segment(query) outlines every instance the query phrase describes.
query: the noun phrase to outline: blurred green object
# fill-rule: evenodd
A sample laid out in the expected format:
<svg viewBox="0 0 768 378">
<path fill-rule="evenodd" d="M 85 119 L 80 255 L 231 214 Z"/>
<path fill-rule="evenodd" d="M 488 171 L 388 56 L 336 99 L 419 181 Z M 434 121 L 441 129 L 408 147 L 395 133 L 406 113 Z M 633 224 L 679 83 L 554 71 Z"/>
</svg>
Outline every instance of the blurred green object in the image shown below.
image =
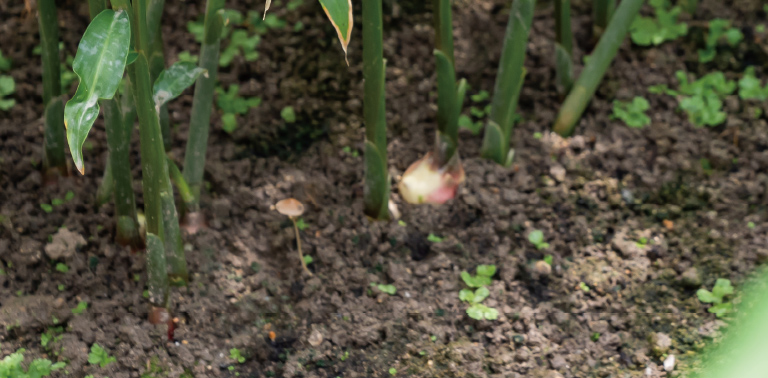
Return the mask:
<svg viewBox="0 0 768 378">
<path fill-rule="evenodd" d="M 768 377 L 768 360 L 766 352 L 768 348 L 768 266 L 763 266 L 754 277 L 746 282 L 739 290 L 742 294 L 742 300 L 736 307 L 737 311 L 733 319 L 725 330 L 722 340 L 718 343 L 709 347 L 701 356 L 690 376 L 697 378 L 763 378 Z"/>
</svg>

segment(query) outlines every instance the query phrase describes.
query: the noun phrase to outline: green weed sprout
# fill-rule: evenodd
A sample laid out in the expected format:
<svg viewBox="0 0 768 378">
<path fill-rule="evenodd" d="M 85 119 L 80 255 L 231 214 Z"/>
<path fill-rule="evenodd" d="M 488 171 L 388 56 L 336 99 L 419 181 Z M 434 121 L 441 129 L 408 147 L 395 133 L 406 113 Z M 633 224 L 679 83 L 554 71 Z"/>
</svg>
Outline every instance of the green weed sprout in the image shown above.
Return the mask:
<svg viewBox="0 0 768 378">
<path fill-rule="evenodd" d="M 650 3 L 656 13 L 656 18 L 638 16 L 633 22 L 630 28 L 631 38 L 634 43 L 641 46 L 648 46 L 652 45 L 657 46 L 667 41 L 674 40 L 687 34 L 688 28 L 686 23 L 678 23 L 677 19 L 682 11 L 681 6 L 671 7 L 669 0 L 651 0 Z"/>
<path fill-rule="evenodd" d="M 4 75 L 0 75 L 0 110 L 7 111 L 11 109 L 15 104 L 15 99 L 11 98 L 5 98 L 15 93 L 15 83 L 14 79 L 10 76 Z"/>
<path fill-rule="evenodd" d="M 539 250 L 547 248 L 550 246 L 546 241 L 545 243 L 543 232 L 539 230 L 532 230 L 528 235 L 528 240 Z"/>
<path fill-rule="evenodd" d="M 739 97 L 743 100 L 752 100 L 763 101 L 768 100 L 768 83 L 766 86 L 762 86 L 760 80 L 755 75 L 755 70 L 752 65 L 745 70 L 743 77 L 738 81 L 739 93 Z"/>
<path fill-rule="evenodd" d="M 396 287 L 394 285 L 390 284 L 381 284 L 371 283 L 370 285 L 375 287 L 382 292 L 391 295 L 395 295 L 397 291 Z"/>
<path fill-rule="evenodd" d="M 275 205 L 275 209 L 281 214 L 288 216 L 293 223 L 294 227 L 297 244 L 297 249 L 302 266 L 304 270 L 310 277 L 314 274 L 307 268 L 307 264 L 301 249 L 301 243 L 299 231 L 296 219 L 304 213 L 304 204 L 293 198 L 289 198 L 280 201 Z"/>
<path fill-rule="evenodd" d="M 729 279 L 718 278 L 712 290 L 700 289 L 696 293 L 699 300 L 704 303 L 711 303 L 712 305 L 707 311 L 714 314 L 719 318 L 732 311 L 733 307 L 733 303 L 724 303 L 724 297 L 732 295 L 734 293 L 734 289 Z"/>
<path fill-rule="evenodd" d="M 498 318 L 498 310 L 481 304 L 491 293 L 486 286 L 491 284 L 491 278 L 496 272 L 496 267 L 493 265 L 479 265 L 476 269 L 476 276 L 471 276 L 468 272 L 464 271 L 460 274 L 463 280 L 470 288 L 476 288 L 476 290 L 466 289 L 462 289 L 459 293 L 459 299 L 471 305 L 465 312 L 472 318 L 478 320 L 494 320 Z"/>
<path fill-rule="evenodd" d="M 43 103 L 45 107 L 44 126 L 44 144 L 43 167 L 46 178 L 51 180 L 60 175 L 66 176 L 68 172 L 65 155 L 65 148 L 64 105 L 61 97 L 62 93 L 59 53 L 59 36 L 57 10 L 54 0 L 40 0 L 38 8 L 38 22 L 40 31 L 43 80 Z M 12 93 L 13 87 L 9 88 L 6 81 L 5 91 L 0 84 L 0 98 Z"/>
<path fill-rule="evenodd" d="M 768 337 L 768 285 L 768 269 L 761 267 L 753 277 L 744 284 L 740 290 L 741 299 L 735 307 L 734 318 L 725 329 L 722 338 L 718 338 L 718 342 L 712 344 L 702 352 L 693 364 L 694 368 L 688 376 L 695 378 L 729 378 L 733 377 L 748 378 L 759 378 L 768 376 L 768 361 L 765 357 L 765 341 Z"/>
<path fill-rule="evenodd" d="M 436 46 L 434 53 L 436 59 L 438 103 L 437 122 L 438 128 L 433 149 L 411 165 L 404 173 L 398 187 L 400 194 L 405 201 L 412 204 L 429 204 L 440 205 L 455 197 L 459 185 L 465 181 L 465 173 L 458 152 L 458 118 L 466 89 L 466 80 L 456 84 L 451 6 L 451 0 L 433 0 L 433 11 L 436 34 Z"/>
<path fill-rule="evenodd" d="M 535 4 L 535 0 L 518 0 L 512 4 L 496 80 L 489 121 L 486 126 L 481 153 L 482 156 L 504 166 L 510 166 L 515 152 L 510 149 L 510 142 L 519 96 L 525 76 L 524 64 L 529 33 L 531 28 Z"/>
<path fill-rule="evenodd" d="M 705 126 L 716 126 L 724 122 L 726 118 L 726 114 L 722 110 L 723 105 L 722 98 L 734 92 L 737 85 L 733 80 L 727 80 L 722 72 L 712 72 L 699 79 L 692 82 L 688 80 L 688 75 L 683 71 L 677 71 L 676 76 L 679 82 L 679 92 L 669 90 L 665 90 L 667 94 L 678 96 L 680 108 L 684 110 L 688 115 L 689 120 L 693 125 L 698 127 Z"/>
<path fill-rule="evenodd" d="M 705 41 L 705 49 L 698 49 L 699 61 L 703 63 L 711 62 L 716 56 L 718 43 L 721 38 L 725 37 L 729 45 L 734 46 L 738 44 L 744 37 L 741 31 L 737 28 L 731 27 L 731 21 L 723 19 L 714 19 L 709 22 L 709 27 L 708 34 Z"/>
<path fill-rule="evenodd" d="M 53 372 L 61 369 L 67 365 L 63 362 L 54 363 L 47 359 L 43 359 L 39 358 L 32 361 L 27 369 L 24 368 L 23 364 L 25 349 L 20 349 L 15 352 L 10 354 L 0 361 L 0 378 L 40 378 L 49 376 Z"/>
<path fill-rule="evenodd" d="M 622 0 L 612 17 L 603 35 L 591 55 L 589 60 L 577 80 L 564 102 L 553 126 L 553 130 L 562 136 L 567 136 L 571 135 L 576 124 L 581 117 L 607 70 L 617 53 L 620 45 L 624 39 L 632 22 L 637 15 L 644 0 Z"/>
<path fill-rule="evenodd" d="M 102 368 L 116 361 L 116 358 L 112 356 L 109 356 L 108 352 L 104 349 L 98 344 L 94 343 L 92 346 L 88 355 L 88 360 L 89 364 L 93 365 L 97 365 Z"/>
<path fill-rule="evenodd" d="M 642 128 L 650 124 L 651 120 L 645 113 L 650 107 L 649 102 L 644 98 L 636 95 L 631 102 L 623 102 L 618 100 L 614 100 L 613 105 L 613 113 L 612 118 L 621 120 L 628 126 L 632 128 Z"/>
<path fill-rule="evenodd" d="M 218 107 L 222 112 L 222 127 L 225 132 L 232 133 L 237 127 L 237 115 L 243 115 L 248 113 L 249 109 L 257 107 L 261 104 L 261 98 L 257 97 L 252 97 L 244 98 L 239 95 L 239 85 L 235 84 L 229 86 L 225 92 L 220 86 L 215 89 L 217 96 L 216 102 Z"/>
<path fill-rule="evenodd" d="M 234 348 L 230 349 L 230 358 L 237 362 L 241 364 L 245 362 L 245 360 L 246 360 L 244 356 L 242 356 L 241 351 L 237 348 Z"/>
</svg>

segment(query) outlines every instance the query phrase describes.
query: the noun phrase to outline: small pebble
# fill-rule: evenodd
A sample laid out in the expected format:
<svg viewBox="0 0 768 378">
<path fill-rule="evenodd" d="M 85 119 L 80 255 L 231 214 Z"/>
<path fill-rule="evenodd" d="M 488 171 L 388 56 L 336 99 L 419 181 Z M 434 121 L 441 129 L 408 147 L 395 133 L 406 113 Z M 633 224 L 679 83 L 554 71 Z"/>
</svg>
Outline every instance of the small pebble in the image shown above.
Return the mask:
<svg viewBox="0 0 768 378">
<path fill-rule="evenodd" d="M 674 369 L 675 363 L 675 355 L 671 354 L 664 360 L 663 365 L 663 367 L 665 371 L 670 372 Z"/>
</svg>

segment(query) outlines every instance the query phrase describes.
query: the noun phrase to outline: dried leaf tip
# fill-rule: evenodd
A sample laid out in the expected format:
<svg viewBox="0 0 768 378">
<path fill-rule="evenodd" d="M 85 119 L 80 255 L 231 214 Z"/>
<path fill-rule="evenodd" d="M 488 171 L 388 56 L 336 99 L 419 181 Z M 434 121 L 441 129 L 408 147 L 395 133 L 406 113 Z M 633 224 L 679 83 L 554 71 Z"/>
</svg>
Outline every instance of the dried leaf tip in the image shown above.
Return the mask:
<svg viewBox="0 0 768 378">
<path fill-rule="evenodd" d="M 287 216 L 292 217 L 297 217 L 302 215 L 304 211 L 304 205 L 296 199 L 292 198 L 288 198 L 280 201 L 275 205 L 276 210 L 280 213 Z"/>
<path fill-rule="evenodd" d="M 267 12 L 271 5 L 271 0 L 266 0 L 266 4 L 264 13 L 263 18 L 263 20 L 265 20 Z"/>
</svg>

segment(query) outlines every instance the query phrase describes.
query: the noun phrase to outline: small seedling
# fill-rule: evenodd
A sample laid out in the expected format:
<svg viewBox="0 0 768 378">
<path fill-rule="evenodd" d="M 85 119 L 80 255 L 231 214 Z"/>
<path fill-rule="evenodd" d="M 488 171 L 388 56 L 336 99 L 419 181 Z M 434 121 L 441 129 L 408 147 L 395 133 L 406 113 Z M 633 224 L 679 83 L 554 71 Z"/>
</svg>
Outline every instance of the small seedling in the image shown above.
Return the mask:
<svg viewBox="0 0 768 378">
<path fill-rule="evenodd" d="M 241 364 L 245 362 L 245 358 L 246 357 L 242 356 L 241 351 L 237 348 L 233 348 L 231 349 L 230 350 L 230 358 L 236 361 Z"/>
<path fill-rule="evenodd" d="M 601 335 L 599 332 L 594 332 L 590 337 L 590 338 L 593 342 L 597 342 L 599 339 Z"/>
<path fill-rule="evenodd" d="M 75 196 L 74 192 L 70 190 L 71 191 L 67 191 L 67 194 L 66 192 L 64 200 L 67 202 L 71 201 Z"/>
<path fill-rule="evenodd" d="M 712 61 L 716 55 L 716 48 L 719 40 L 724 36 L 730 46 L 736 46 L 744 37 L 742 33 L 739 29 L 731 27 L 731 21 L 723 19 L 714 19 L 709 22 L 709 31 L 705 42 L 706 46 L 705 49 L 698 50 L 699 60 L 702 63 L 706 63 Z"/>
<path fill-rule="evenodd" d="M 586 283 L 582 282 L 580 282 L 579 285 L 579 289 L 586 293 L 590 292 L 590 288 L 589 287 Z"/>
<path fill-rule="evenodd" d="M 552 266 L 553 262 L 553 256 L 549 254 L 544 256 L 543 261 L 549 265 Z"/>
<path fill-rule="evenodd" d="M 490 295 L 490 291 L 484 286 L 477 289 L 473 292 L 472 290 L 468 289 L 462 289 L 459 294 L 459 298 L 463 301 L 472 304 L 480 303 Z"/>
<path fill-rule="evenodd" d="M 611 118 L 623 120 L 627 126 L 634 128 L 642 128 L 650 124 L 650 118 L 644 113 L 651 107 L 645 98 L 637 96 L 630 102 L 624 102 L 617 100 L 613 100 L 613 114 Z"/>
<path fill-rule="evenodd" d="M 528 240 L 539 250 L 547 248 L 551 245 L 544 241 L 544 236 L 542 230 L 532 230 L 528 235 Z"/>
<path fill-rule="evenodd" d="M 471 288 L 479 288 L 483 286 L 490 285 L 492 276 L 496 273 L 496 265 L 479 265 L 476 269 L 476 276 L 472 276 L 466 271 L 462 271 L 461 276 L 462 280 Z"/>
<path fill-rule="evenodd" d="M 223 113 L 222 118 L 223 128 L 225 132 L 230 133 L 234 131 L 237 126 L 236 115 L 242 115 L 247 113 L 249 109 L 257 107 L 261 104 L 261 99 L 257 97 L 242 98 L 238 93 L 239 89 L 239 85 L 233 83 L 226 91 L 221 87 L 216 88 L 217 97 L 216 102 L 218 107 Z"/>
<path fill-rule="evenodd" d="M 66 286 L 63 284 L 58 284 L 57 287 L 58 291 L 62 291 L 66 290 Z"/>
<path fill-rule="evenodd" d="M 651 0 L 650 4 L 655 10 L 656 18 L 638 16 L 630 26 L 631 38 L 634 43 L 641 46 L 659 45 L 666 41 L 671 41 L 687 34 L 688 28 L 686 23 L 678 23 L 677 19 L 682 10 L 680 6 L 671 7 L 669 0 Z"/>
<path fill-rule="evenodd" d="M 388 284 L 379 284 L 371 283 L 371 286 L 375 286 L 376 287 L 382 292 L 386 293 L 390 295 L 395 295 L 397 291 L 396 287 L 394 285 Z"/>
<path fill-rule="evenodd" d="M 707 311 L 714 314 L 719 318 L 732 311 L 733 307 L 732 303 L 724 303 L 724 297 L 733 294 L 734 290 L 733 286 L 731 284 L 730 280 L 720 278 L 717 279 L 712 291 L 704 289 L 699 289 L 696 294 L 699 300 L 704 303 L 709 303 L 713 304 Z"/>
<path fill-rule="evenodd" d="M 97 344 L 93 344 L 91 348 L 90 352 L 88 356 L 88 360 L 89 364 L 94 365 L 98 365 L 103 368 L 111 363 L 116 361 L 116 357 L 109 356 L 107 351 Z"/>
<path fill-rule="evenodd" d="M 14 79 L 10 76 L 0 75 L 0 110 L 7 111 L 11 109 L 15 104 L 15 99 L 10 98 L 6 98 L 6 96 L 9 96 L 15 93 L 15 83 Z"/>
<path fill-rule="evenodd" d="M 722 111 L 723 103 L 722 99 L 736 90 L 736 82 L 726 79 L 722 72 L 712 72 L 693 82 L 689 81 L 688 76 L 684 71 L 677 71 L 676 76 L 679 82 L 679 91 L 672 90 L 663 85 L 654 86 L 648 89 L 650 93 L 665 94 L 678 97 L 680 106 L 688 115 L 689 121 L 695 126 L 717 126 L 725 121 L 727 115 Z"/>
<path fill-rule="evenodd" d="M 398 220 L 398 225 L 402 227 L 406 227 L 407 225 L 407 223 L 402 220 Z"/>
<path fill-rule="evenodd" d="M 310 265 L 314 260 L 312 256 L 308 255 L 304 256 L 304 264 L 306 265 Z"/>
<path fill-rule="evenodd" d="M 479 303 L 478 304 L 474 304 L 467 309 L 468 316 L 479 321 L 484 319 L 489 320 L 494 320 L 498 319 L 498 310 Z"/>
<path fill-rule="evenodd" d="M 41 334 L 41 346 L 45 348 L 52 342 L 56 342 L 60 341 L 64 336 L 60 334 L 63 332 L 63 327 L 56 327 L 54 328 L 50 328 L 45 332 Z"/>
<path fill-rule="evenodd" d="M 644 248 L 648 243 L 648 239 L 645 237 L 640 237 L 636 243 L 636 245 L 640 248 Z"/>
<path fill-rule="evenodd" d="M 344 353 L 339 357 L 340 361 L 344 362 L 345 361 L 349 358 L 349 351 L 344 351 Z"/>
<path fill-rule="evenodd" d="M 304 231 L 308 226 L 303 219 L 304 218 L 298 218 L 296 222 L 298 227 L 300 231 Z"/>
<path fill-rule="evenodd" d="M 752 65 L 745 70 L 743 78 L 738 81 L 739 91 L 739 97 L 743 100 L 753 100 L 764 101 L 768 99 L 768 85 L 764 86 L 761 85 L 761 81 L 755 76 L 755 70 Z"/>
<path fill-rule="evenodd" d="M 62 263 L 57 263 L 55 267 L 55 270 L 62 273 L 66 273 L 69 271 L 69 267 L 66 264 Z"/>
<path fill-rule="evenodd" d="M 40 208 L 45 212 L 47 213 L 51 213 L 53 210 L 53 209 L 52 205 L 48 204 L 40 204 Z"/>
<path fill-rule="evenodd" d="M 296 121 L 296 115 L 293 107 L 291 106 L 285 106 L 281 111 L 281 116 L 284 121 L 288 123 L 295 123 Z"/>
<path fill-rule="evenodd" d="M 52 363 L 49 359 L 43 359 L 39 358 L 32 361 L 26 370 L 23 361 L 26 350 L 22 348 L 0 360 L 0 376 L 11 378 L 40 378 L 49 376 L 52 372 L 61 369 L 67 365 L 63 362 Z"/>
<path fill-rule="evenodd" d="M 535 139 L 539 140 L 543 138 L 543 134 L 540 132 L 534 132 L 533 135 L 534 139 Z"/>
<path fill-rule="evenodd" d="M 754 229 L 755 227 L 755 223 L 750 221 L 750 222 L 747 223 L 747 227 L 750 229 Z"/>
<path fill-rule="evenodd" d="M 438 243 L 443 241 L 444 239 L 444 238 L 437 236 L 432 233 L 430 233 L 427 238 L 427 240 L 434 243 Z"/>
<path fill-rule="evenodd" d="M 293 221 L 297 243 L 297 248 L 301 263 L 304 270 L 306 272 L 311 276 L 313 275 L 307 267 L 301 248 L 301 244 L 299 230 L 297 223 L 297 218 L 303 214 L 304 210 L 303 204 L 297 200 L 292 198 L 288 198 L 280 201 L 275 205 L 275 209 L 280 213 L 289 217 Z"/>
<path fill-rule="evenodd" d="M 388 369 L 390 376 L 395 376 L 397 373 L 397 369 L 393 367 L 392 367 Z"/>
<path fill-rule="evenodd" d="M 11 59 L 4 56 L 1 50 L 0 52 L 0 71 L 6 71 L 10 70 L 11 64 L 12 63 Z"/>
<path fill-rule="evenodd" d="M 88 305 L 88 303 L 84 301 L 80 301 L 76 307 L 71 310 L 72 313 L 77 315 L 82 313 L 87 309 Z"/>
</svg>

